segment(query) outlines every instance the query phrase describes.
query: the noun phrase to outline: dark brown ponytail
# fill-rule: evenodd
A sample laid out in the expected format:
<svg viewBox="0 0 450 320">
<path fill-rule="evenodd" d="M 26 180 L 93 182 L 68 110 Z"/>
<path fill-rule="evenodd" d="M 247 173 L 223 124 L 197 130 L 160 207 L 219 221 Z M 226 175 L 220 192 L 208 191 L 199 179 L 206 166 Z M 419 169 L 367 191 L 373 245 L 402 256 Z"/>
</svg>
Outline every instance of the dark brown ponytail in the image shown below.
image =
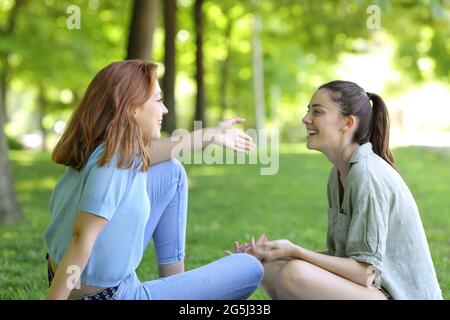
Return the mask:
<svg viewBox="0 0 450 320">
<path fill-rule="evenodd" d="M 358 118 L 358 127 L 354 133 L 353 140 L 360 145 L 371 141 L 374 152 L 395 168 L 393 156 L 389 148 L 389 118 L 387 109 L 385 104 L 381 97 L 373 93 L 368 93 L 355 83 L 348 81 L 335 80 L 325 84 L 318 88 L 328 90 L 330 98 L 340 106 L 340 111 L 343 116 L 348 116 L 353 115 Z"/>
<path fill-rule="evenodd" d="M 372 130 L 371 135 L 369 141 L 372 143 L 373 151 L 395 168 L 394 162 L 394 158 L 389 148 L 389 118 L 388 111 L 384 102 L 382 98 L 378 95 L 373 93 L 367 92 L 368 97 L 372 103 Z"/>
</svg>

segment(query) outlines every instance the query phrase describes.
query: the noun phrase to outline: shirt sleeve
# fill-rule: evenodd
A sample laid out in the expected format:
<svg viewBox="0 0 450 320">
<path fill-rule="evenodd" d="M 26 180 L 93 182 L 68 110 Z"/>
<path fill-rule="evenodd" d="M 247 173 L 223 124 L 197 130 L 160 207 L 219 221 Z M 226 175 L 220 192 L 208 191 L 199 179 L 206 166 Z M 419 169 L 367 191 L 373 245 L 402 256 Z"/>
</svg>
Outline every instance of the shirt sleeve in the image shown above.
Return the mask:
<svg viewBox="0 0 450 320">
<path fill-rule="evenodd" d="M 94 165 L 88 173 L 86 179 L 85 185 L 83 189 L 79 205 L 79 210 L 91 213 L 104 218 L 110 221 L 112 218 L 118 206 L 124 197 L 132 178 L 132 169 L 126 169 L 118 168 L 115 163 L 117 161 L 111 161 L 110 163 L 104 166 Z"/>
<path fill-rule="evenodd" d="M 385 254 L 388 225 L 388 212 L 384 203 L 372 195 L 362 192 L 360 192 L 366 195 L 358 195 L 351 201 L 354 205 L 347 240 L 345 251 L 347 256 L 361 262 L 369 264 L 372 268 L 368 272 L 375 272 L 374 284 L 379 288 L 384 252 Z"/>
</svg>

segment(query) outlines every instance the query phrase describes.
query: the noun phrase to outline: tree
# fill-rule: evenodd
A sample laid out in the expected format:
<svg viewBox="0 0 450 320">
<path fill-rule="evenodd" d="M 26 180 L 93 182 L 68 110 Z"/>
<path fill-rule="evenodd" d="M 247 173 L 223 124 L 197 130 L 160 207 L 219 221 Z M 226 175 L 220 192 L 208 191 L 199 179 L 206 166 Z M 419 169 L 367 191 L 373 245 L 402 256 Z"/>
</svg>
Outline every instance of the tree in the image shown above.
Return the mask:
<svg viewBox="0 0 450 320">
<path fill-rule="evenodd" d="M 6 118 L 6 100 L 7 82 L 10 69 L 7 58 L 10 53 L 7 48 L 5 51 L 1 51 L 0 53 L 2 65 L 0 77 L 0 173 L 0 223 L 12 223 L 23 219 L 23 215 L 22 210 L 17 200 L 11 173 L 8 155 L 8 144 L 4 130 L 4 126 Z M 16 1 L 10 13 L 7 25 L 5 29 L 1 31 L 2 36 L 9 37 L 14 33 L 17 15 L 23 3 L 22 1 Z"/>
<path fill-rule="evenodd" d="M 157 21 L 159 9 L 159 0 L 134 0 L 132 16 L 129 32 L 128 45 L 126 58 L 127 60 L 134 59 L 140 59 L 147 60 L 151 59 L 151 56 L 153 44 L 153 37 L 154 31 L 157 25 Z"/>
<path fill-rule="evenodd" d="M 225 27 L 223 34 L 224 38 L 225 56 L 220 66 L 219 94 L 220 119 L 224 119 L 226 117 L 225 113 L 228 106 L 228 95 L 227 89 L 229 80 L 231 59 L 232 49 L 232 34 L 236 21 L 240 19 L 242 15 L 242 13 L 238 11 L 238 13 L 233 15 L 233 7 L 224 5 L 223 9 L 223 14 L 227 17 Z"/>
<path fill-rule="evenodd" d="M 44 2 L 28 2 L 17 24 L 16 36 L 7 42 L 11 44 L 14 50 L 12 55 L 17 61 L 11 68 L 10 81 L 21 83 L 24 90 L 20 92 L 13 92 L 17 95 L 24 93 L 32 92 L 34 97 L 32 113 L 24 131 L 38 130 L 44 139 L 51 134 L 50 129 L 54 127 L 51 119 L 66 120 L 71 110 L 76 106 L 84 92 L 89 81 L 98 70 L 119 57 L 125 55 L 125 32 L 122 32 L 120 37 L 111 35 L 110 29 L 121 25 L 121 30 L 125 31 L 127 19 L 118 13 L 129 10 L 130 5 L 125 2 L 104 1 L 101 7 L 90 7 L 86 4 L 79 8 L 81 17 L 80 24 L 80 29 L 70 29 L 67 24 L 71 15 L 67 10 L 73 3 L 69 0 L 60 0 L 56 5 Z M 107 13 L 117 12 L 117 16 L 112 14 L 110 20 L 102 21 L 97 18 Z M 23 19 L 30 14 L 39 15 L 40 19 Z M 73 98 L 61 99 L 63 92 Z M 43 42 L 51 44 L 47 46 L 42 46 Z M 98 33 L 102 29 L 105 33 Z"/>
<path fill-rule="evenodd" d="M 229 76 L 230 55 L 231 47 L 230 49 L 231 43 L 230 39 L 233 26 L 233 20 L 228 18 L 225 30 L 224 37 L 226 40 L 226 55 L 224 60 L 222 61 L 220 73 L 220 102 L 219 100 L 221 118 L 223 119 L 225 117 L 225 113 L 227 106 L 227 87 Z"/>
<path fill-rule="evenodd" d="M 164 67 L 165 65 L 163 83 L 164 99 L 164 103 L 169 112 L 165 117 L 163 124 L 163 130 L 169 133 L 175 130 L 176 126 L 175 97 L 175 77 L 176 73 L 175 52 L 176 52 L 175 45 L 176 23 L 176 12 L 177 8 L 176 4 L 176 0 L 166 0 L 164 3 L 164 26 L 165 30 L 164 57 Z"/>
<path fill-rule="evenodd" d="M 23 213 L 17 200 L 12 178 L 8 156 L 8 143 L 3 129 L 4 119 L 3 109 L 0 107 L 0 173 L 1 171 L 0 180 L 0 223 L 12 223 L 23 219 Z M 0 88 L 0 99 L 3 99 L 3 93 Z"/>
<path fill-rule="evenodd" d="M 195 76 L 197 87 L 196 105 L 195 112 L 195 116 L 194 120 L 201 121 L 203 127 L 206 127 L 205 110 L 205 100 L 204 77 L 203 50 L 203 15 L 202 10 L 203 0 L 196 0 L 194 6 L 194 16 L 196 41 L 196 72 Z"/>
<path fill-rule="evenodd" d="M 44 120 L 45 116 L 47 113 L 47 109 L 48 101 L 46 97 L 46 93 L 44 88 L 42 84 L 38 86 L 38 95 L 37 99 L 38 107 L 38 121 L 39 129 L 41 133 L 43 144 L 42 142 L 41 150 L 44 151 L 46 150 L 47 130 L 44 125 Z"/>
<path fill-rule="evenodd" d="M 0 222 L 12 222 L 22 219 L 23 215 L 16 200 L 8 159 L 8 146 L 4 130 L 7 118 L 3 111 L 7 110 L 5 100 L 9 83 L 13 81 L 20 84 L 22 89 L 14 94 L 34 93 L 34 105 L 37 116 L 32 118 L 32 122 L 23 125 L 28 129 L 37 128 L 46 135 L 44 118 L 74 107 L 78 98 L 82 95 L 90 78 L 101 67 L 122 55 L 124 50 L 122 37 L 109 37 L 110 33 L 100 34 L 98 30 L 107 30 L 111 27 L 121 26 L 121 30 L 126 30 L 125 19 L 120 13 L 129 8 L 127 2 L 116 2 L 110 1 L 102 3 L 102 8 L 86 6 L 82 8 L 81 32 L 77 30 L 71 30 L 66 26 L 67 9 L 73 2 L 69 0 L 60 1 L 56 4 L 48 2 L 26 2 L 18 0 L 12 2 L 12 8 L 0 7 L 0 21 L 7 21 L 0 25 L 0 100 L 0 171 Z M 75 98 L 71 103 L 61 101 L 59 93 L 69 88 Z M 97 18 L 101 12 L 118 12 L 110 21 L 101 21 Z M 30 15 L 39 16 L 39 19 L 30 19 Z M 43 46 L 43 43 L 52 44 Z"/>
<path fill-rule="evenodd" d="M 2 93 L 0 97 L 0 106 L 4 116 L 6 120 L 7 117 L 6 105 L 7 83 L 8 77 L 10 73 L 10 66 L 7 59 L 11 51 L 8 47 L 4 48 L 0 48 L 0 90 Z M 4 28 L 0 29 L 0 33 L 1 37 L 8 38 L 12 38 L 14 33 L 18 14 L 20 9 L 23 5 L 23 0 L 16 0 L 13 6 L 10 10 L 6 25 Z"/>
<path fill-rule="evenodd" d="M 254 96 L 255 118 L 255 126 L 257 131 L 258 131 L 264 128 L 265 109 L 264 84 L 264 68 L 262 48 L 261 39 L 261 34 L 262 24 L 260 16 L 255 12 L 254 18 L 253 31 L 252 46 L 253 68 L 253 92 Z"/>
</svg>

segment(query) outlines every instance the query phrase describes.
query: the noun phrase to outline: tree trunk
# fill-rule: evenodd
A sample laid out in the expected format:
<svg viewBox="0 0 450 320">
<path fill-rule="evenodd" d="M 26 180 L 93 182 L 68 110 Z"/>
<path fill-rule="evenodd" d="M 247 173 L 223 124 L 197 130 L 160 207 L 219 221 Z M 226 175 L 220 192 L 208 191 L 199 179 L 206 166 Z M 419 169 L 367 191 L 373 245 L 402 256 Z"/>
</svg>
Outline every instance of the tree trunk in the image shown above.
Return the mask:
<svg viewBox="0 0 450 320">
<path fill-rule="evenodd" d="M 197 90 L 196 107 L 195 116 L 194 120 L 201 121 L 203 127 L 206 127 L 205 114 L 205 103 L 204 80 L 203 51 L 203 17 L 202 10 L 203 0 L 196 0 L 194 7 L 194 18 L 196 38 L 196 76 Z"/>
<path fill-rule="evenodd" d="M 7 123 L 8 116 L 6 106 L 7 84 L 7 79 L 10 72 L 10 67 L 7 59 L 10 52 L 6 50 L 7 51 L 0 51 L 0 100 L 1 98 L 0 105 L 1 111 L 3 114 L 3 124 Z M 0 38 L 3 35 L 10 35 L 14 33 L 17 18 L 20 8 L 24 4 L 23 0 L 16 0 L 13 7 L 11 9 L 5 28 L 2 30 L 0 30 Z"/>
<path fill-rule="evenodd" d="M 6 109 L 6 105 L 7 79 L 7 75 L 9 72 L 9 66 L 6 57 L 1 57 L 1 62 L 0 60 L 1 65 L 0 74 L 0 101 L 1 110 L 3 117 L 3 124 L 6 124 L 8 121 L 8 114 Z"/>
<path fill-rule="evenodd" d="M 263 57 L 261 41 L 261 34 L 262 24 L 261 19 L 259 15 L 255 14 L 254 20 L 253 31 L 252 47 L 253 69 L 253 85 L 255 109 L 255 127 L 257 131 L 264 128 L 265 107 L 264 90 L 264 74 Z"/>
<path fill-rule="evenodd" d="M 164 118 L 163 125 L 163 130 L 171 134 L 176 128 L 175 98 L 175 76 L 176 72 L 175 53 L 176 52 L 175 45 L 176 23 L 176 12 L 177 8 L 176 4 L 176 0 L 166 0 L 164 3 L 164 16 L 165 38 L 165 52 L 164 63 L 165 67 L 164 74 L 163 83 L 164 103 L 169 112 Z"/>
<path fill-rule="evenodd" d="M 220 119 L 224 119 L 227 106 L 227 87 L 229 75 L 229 69 L 231 49 L 231 39 L 230 39 L 233 26 L 234 22 L 229 17 L 227 24 L 224 35 L 226 40 L 226 56 L 221 66 L 220 85 L 220 100 L 219 102 L 221 113 Z"/>
<path fill-rule="evenodd" d="M 23 219 L 23 213 L 17 201 L 8 157 L 8 143 L 3 129 L 4 121 L 4 117 L 3 113 L 4 107 L 2 104 L 0 107 L 0 223 L 12 223 Z M 0 103 L 4 102 L 3 91 L 0 90 Z M 4 85 L 0 85 L 1 88 Z"/>
<path fill-rule="evenodd" d="M 157 25 L 157 21 L 159 9 L 159 0 L 134 0 L 132 16 L 129 31 L 128 44 L 126 60 L 134 59 L 151 60 L 152 47 L 153 43 L 153 37 L 154 31 Z"/>
<path fill-rule="evenodd" d="M 47 131 L 44 125 L 44 118 L 47 112 L 47 104 L 48 102 L 45 96 L 45 90 L 43 86 L 39 86 L 38 99 L 38 109 L 39 127 L 41 134 L 42 138 L 42 142 L 41 151 L 45 151 L 46 147 Z"/>
<path fill-rule="evenodd" d="M 2 63 L 0 71 L 0 223 L 11 223 L 25 219 L 24 218 L 22 210 L 17 200 L 11 172 L 8 155 L 8 144 L 4 129 L 7 114 L 6 109 L 6 96 L 8 75 L 10 71 L 7 59 L 9 52 L 0 52 L 0 63 Z M 12 9 L 5 29 L 0 31 L 3 34 L 11 34 L 14 32 L 16 19 L 20 8 L 23 4 L 23 0 L 16 0 L 13 8 Z"/>
</svg>

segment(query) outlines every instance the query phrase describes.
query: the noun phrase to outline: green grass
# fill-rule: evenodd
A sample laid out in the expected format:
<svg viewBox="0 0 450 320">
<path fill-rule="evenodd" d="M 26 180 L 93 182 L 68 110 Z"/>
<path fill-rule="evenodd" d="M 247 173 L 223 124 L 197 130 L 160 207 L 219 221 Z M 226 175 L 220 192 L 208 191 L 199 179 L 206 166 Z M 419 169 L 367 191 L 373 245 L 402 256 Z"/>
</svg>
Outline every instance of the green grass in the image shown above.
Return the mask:
<svg viewBox="0 0 450 320">
<path fill-rule="evenodd" d="M 286 238 L 304 247 L 316 250 L 324 250 L 327 218 L 326 182 L 331 164 L 320 154 L 305 152 L 304 145 L 282 145 L 279 174 L 261 177 L 259 165 L 187 165 L 190 189 L 186 252 L 186 269 L 192 269 L 224 256 L 224 249 L 231 248 L 234 240 L 246 240 L 252 235 L 257 236 L 264 232 L 271 238 Z M 42 235 L 49 221 L 48 202 L 52 189 L 65 168 L 50 163 L 48 154 L 23 151 L 11 151 L 10 155 L 17 194 L 28 221 L 17 225 L 0 226 L 0 299 L 40 299 L 45 296 L 47 288 L 45 253 Z M 402 175 L 412 191 L 420 210 L 441 287 L 446 299 L 450 298 L 449 258 L 450 254 L 450 187 L 450 149 L 401 148 L 393 151 Z M 145 256 L 137 272 L 141 279 L 152 279 L 157 277 L 154 252 L 151 248 Z M 250 299 L 268 299 L 262 290 L 258 289 Z"/>
</svg>

